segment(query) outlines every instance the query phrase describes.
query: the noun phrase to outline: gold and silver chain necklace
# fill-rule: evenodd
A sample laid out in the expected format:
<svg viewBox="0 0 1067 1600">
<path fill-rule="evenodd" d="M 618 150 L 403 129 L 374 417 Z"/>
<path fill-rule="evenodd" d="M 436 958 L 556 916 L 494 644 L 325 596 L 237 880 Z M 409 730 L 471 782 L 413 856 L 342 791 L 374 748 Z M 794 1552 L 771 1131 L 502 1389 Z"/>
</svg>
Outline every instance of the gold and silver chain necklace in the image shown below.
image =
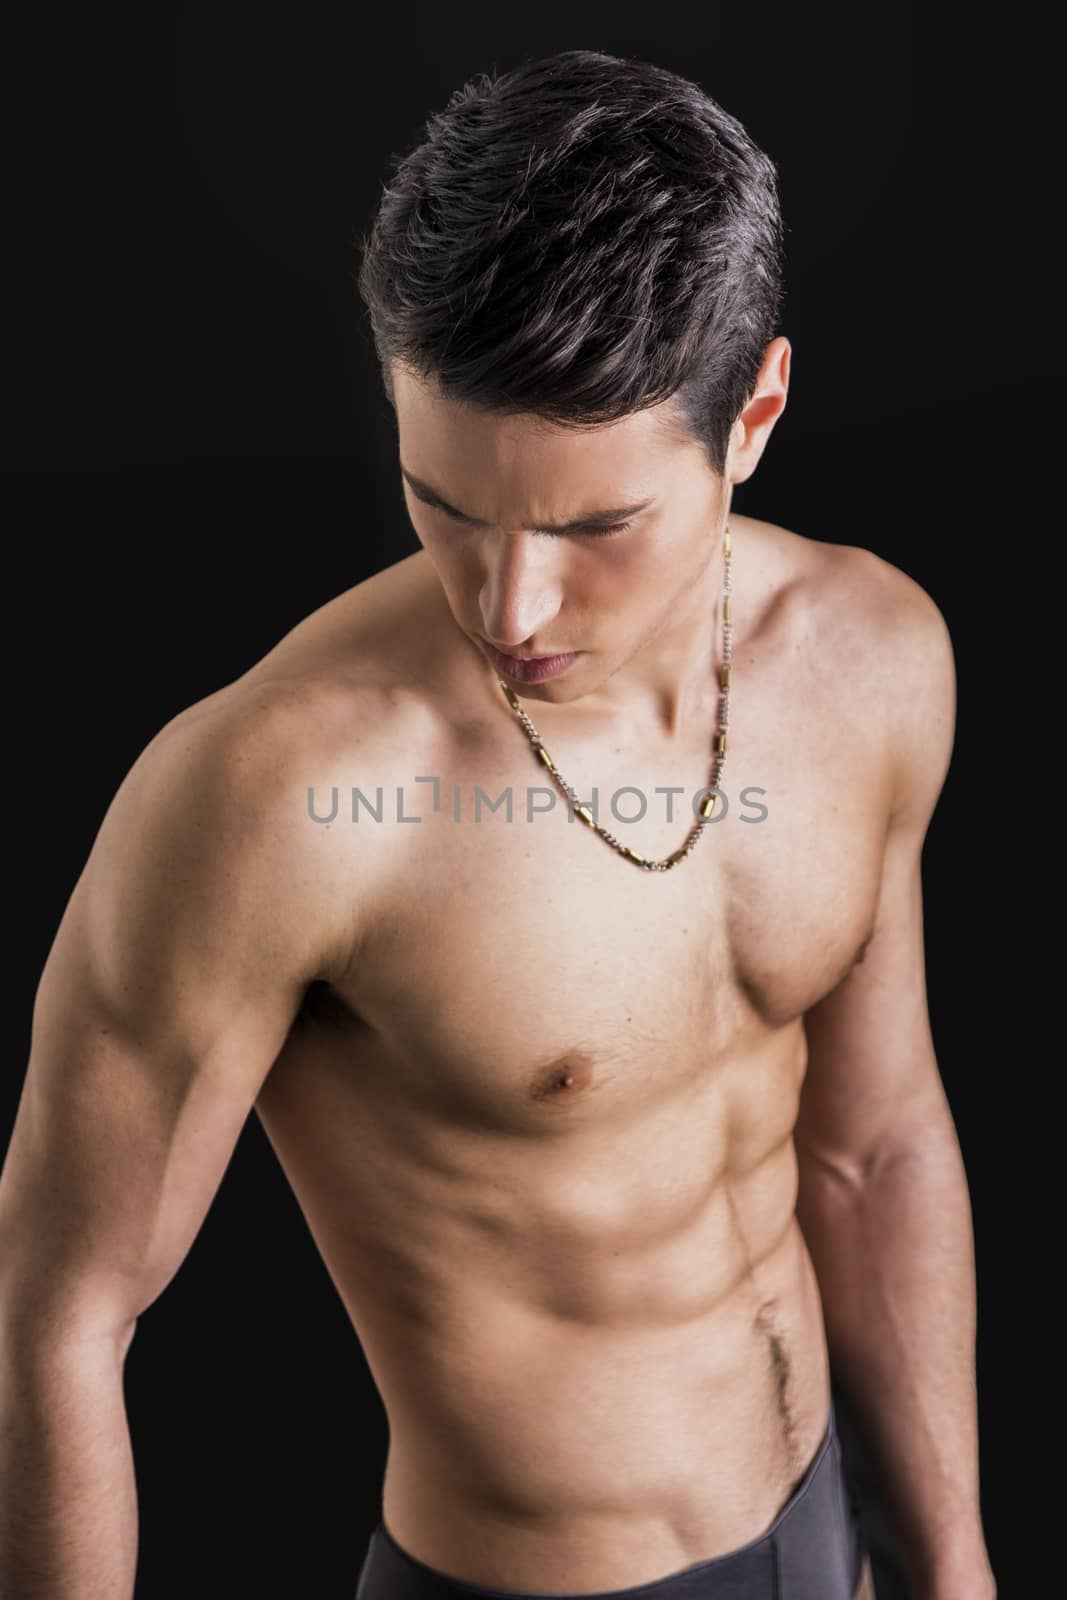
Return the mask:
<svg viewBox="0 0 1067 1600">
<path fill-rule="evenodd" d="M 538 731 L 509 684 L 499 676 L 497 681 L 515 713 L 536 753 L 583 822 L 618 853 L 644 870 L 662 872 L 670 870 L 690 855 L 708 824 L 716 803 L 715 789 L 721 784 L 725 762 L 732 648 L 732 627 L 729 611 L 731 589 L 730 532 L 728 522 L 723 537 L 722 650 L 719 671 L 719 726 L 715 735 L 713 773 L 708 789 L 698 808 L 700 817 L 683 846 L 661 861 L 648 859 L 624 844 L 596 821 L 589 807 L 577 801 L 576 793 L 562 776 L 546 748 Z"/>
</svg>

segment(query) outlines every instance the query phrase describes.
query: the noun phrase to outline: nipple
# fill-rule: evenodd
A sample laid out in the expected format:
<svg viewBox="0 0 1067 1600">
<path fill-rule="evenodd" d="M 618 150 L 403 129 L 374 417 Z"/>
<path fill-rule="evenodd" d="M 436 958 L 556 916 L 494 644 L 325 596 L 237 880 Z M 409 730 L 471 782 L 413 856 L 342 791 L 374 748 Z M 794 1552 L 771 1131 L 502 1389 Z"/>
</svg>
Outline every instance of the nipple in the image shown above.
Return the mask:
<svg viewBox="0 0 1067 1600">
<path fill-rule="evenodd" d="M 530 1088 L 530 1097 L 537 1101 L 550 1100 L 582 1087 L 592 1079 L 592 1066 L 578 1060 L 570 1058 L 555 1062 L 535 1075 Z"/>
</svg>

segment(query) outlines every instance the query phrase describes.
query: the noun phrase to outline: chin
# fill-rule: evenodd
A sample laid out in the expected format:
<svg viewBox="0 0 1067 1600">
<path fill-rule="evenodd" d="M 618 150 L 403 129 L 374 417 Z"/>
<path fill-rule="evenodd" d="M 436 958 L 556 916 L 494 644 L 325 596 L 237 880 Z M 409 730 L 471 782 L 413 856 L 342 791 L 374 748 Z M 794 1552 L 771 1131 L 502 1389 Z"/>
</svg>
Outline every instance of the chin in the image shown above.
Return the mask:
<svg viewBox="0 0 1067 1600">
<path fill-rule="evenodd" d="M 535 701 L 552 704 L 569 704 L 587 697 L 599 687 L 599 682 L 582 681 L 577 667 L 560 678 L 547 680 L 541 683 L 525 685 L 511 684 L 521 701 Z"/>
</svg>

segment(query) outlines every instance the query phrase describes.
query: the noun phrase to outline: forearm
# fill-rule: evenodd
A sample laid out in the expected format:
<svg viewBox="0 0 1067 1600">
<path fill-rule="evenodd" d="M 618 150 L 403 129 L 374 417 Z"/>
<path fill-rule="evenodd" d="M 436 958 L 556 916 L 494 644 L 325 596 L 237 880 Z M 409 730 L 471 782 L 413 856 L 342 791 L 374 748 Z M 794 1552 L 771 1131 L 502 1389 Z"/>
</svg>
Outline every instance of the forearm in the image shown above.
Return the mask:
<svg viewBox="0 0 1067 1600">
<path fill-rule="evenodd" d="M 820 1284 L 831 1360 L 871 1450 L 918 1595 L 934 1597 L 994 1593 L 990 1574 L 986 1590 L 974 1586 L 987 1563 L 980 1513 L 975 1362 L 975 1266 L 970 1199 L 957 1137 L 948 1110 L 933 1117 L 908 1145 L 861 1182 L 849 1182 L 802 1157 L 798 1214 Z"/>
<path fill-rule="evenodd" d="M 123 1351 L 108 1339 L 26 1350 L 26 1336 L 18 1341 L 8 1338 L 0 1346 L 0 1594 L 26 1600 L 125 1600 L 133 1596 L 137 1553 L 137 1509 L 134 1468 L 122 1386 Z"/>
</svg>

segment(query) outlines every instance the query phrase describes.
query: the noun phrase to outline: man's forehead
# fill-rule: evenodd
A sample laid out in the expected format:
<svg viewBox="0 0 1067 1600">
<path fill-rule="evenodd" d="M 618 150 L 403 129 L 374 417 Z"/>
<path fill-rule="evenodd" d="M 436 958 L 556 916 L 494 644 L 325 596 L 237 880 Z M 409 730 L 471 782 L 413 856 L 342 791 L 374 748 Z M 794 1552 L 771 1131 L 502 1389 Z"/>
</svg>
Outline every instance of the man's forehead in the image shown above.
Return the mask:
<svg viewBox="0 0 1067 1600">
<path fill-rule="evenodd" d="M 677 444 L 679 437 L 679 419 L 673 397 L 652 407 L 636 411 L 608 423 L 558 424 L 535 412 L 502 413 L 447 396 L 433 376 L 425 377 L 394 363 L 392 377 L 398 417 L 418 427 L 432 426 L 444 431 L 497 440 L 502 449 L 542 444 L 591 449 L 600 444 L 606 451 L 627 444 L 648 449 Z"/>
</svg>

